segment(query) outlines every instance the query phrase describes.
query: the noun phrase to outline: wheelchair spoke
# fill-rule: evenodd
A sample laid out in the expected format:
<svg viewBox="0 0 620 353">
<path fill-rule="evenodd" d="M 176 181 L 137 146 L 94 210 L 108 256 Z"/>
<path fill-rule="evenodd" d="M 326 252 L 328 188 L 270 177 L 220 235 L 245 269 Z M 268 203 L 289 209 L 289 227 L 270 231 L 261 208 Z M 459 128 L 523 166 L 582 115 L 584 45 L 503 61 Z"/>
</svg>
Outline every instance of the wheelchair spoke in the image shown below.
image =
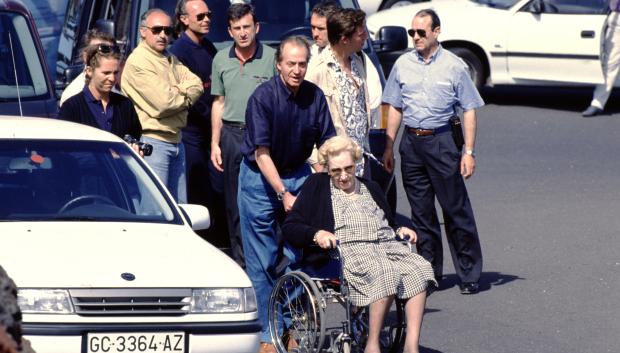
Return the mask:
<svg viewBox="0 0 620 353">
<path fill-rule="evenodd" d="M 321 295 L 316 286 L 305 274 L 293 272 L 284 275 L 276 284 L 270 300 L 270 331 L 278 352 L 313 353 L 317 353 L 324 338 L 324 329 L 321 325 L 322 312 L 319 306 L 317 297 Z M 288 341 L 284 342 L 280 333 L 283 328 L 288 333 Z"/>
</svg>

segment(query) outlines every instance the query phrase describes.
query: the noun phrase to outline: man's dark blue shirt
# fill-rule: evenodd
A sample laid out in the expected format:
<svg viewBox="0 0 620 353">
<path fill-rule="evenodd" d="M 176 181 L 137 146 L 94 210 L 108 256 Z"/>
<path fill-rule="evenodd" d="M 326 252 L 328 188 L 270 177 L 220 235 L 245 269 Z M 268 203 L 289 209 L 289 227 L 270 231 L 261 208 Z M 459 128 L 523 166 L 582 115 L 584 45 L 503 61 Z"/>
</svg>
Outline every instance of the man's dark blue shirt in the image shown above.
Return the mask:
<svg viewBox="0 0 620 353">
<path fill-rule="evenodd" d="M 214 97 L 210 94 L 212 62 L 217 50 L 209 40 L 205 38 L 198 44 L 193 42 L 184 31 L 170 48 L 170 52 L 176 56 L 179 60 L 195 74 L 200 77 L 203 83 L 204 93 L 195 104 L 191 106 L 188 112 L 188 120 L 186 128 L 184 128 L 183 139 L 190 138 L 197 138 L 202 141 L 206 140 L 210 141 L 211 135 L 211 108 Z"/>
<path fill-rule="evenodd" d="M 92 113 L 101 129 L 111 132 L 112 126 L 112 120 L 114 113 L 114 106 L 109 103 L 104 111 L 103 105 L 101 100 L 97 100 L 91 92 L 87 85 L 84 85 L 83 92 L 89 109 Z"/>
<path fill-rule="evenodd" d="M 303 165 L 310 156 L 315 145 L 319 147 L 328 139 L 336 135 L 325 97 L 322 91 L 315 85 L 308 81 L 303 81 L 296 95 L 286 87 L 281 77 L 278 75 L 257 87 L 255 91 L 249 99 L 246 114 L 246 131 L 241 152 L 247 160 L 255 162 L 255 150 L 260 146 L 269 147 L 270 155 L 278 171 L 282 175 L 294 171 Z"/>
</svg>

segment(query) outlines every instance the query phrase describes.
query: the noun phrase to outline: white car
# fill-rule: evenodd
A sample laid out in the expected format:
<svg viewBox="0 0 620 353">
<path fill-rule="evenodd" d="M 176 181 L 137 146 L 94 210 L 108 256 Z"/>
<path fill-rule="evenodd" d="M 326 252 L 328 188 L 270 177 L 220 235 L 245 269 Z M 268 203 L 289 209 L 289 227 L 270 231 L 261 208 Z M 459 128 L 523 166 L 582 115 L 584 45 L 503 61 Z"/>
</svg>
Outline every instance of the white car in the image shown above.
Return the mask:
<svg viewBox="0 0 620 353">
<path fill-rule="evenodd" d="M 0 116 L 0 250 L 0 263 L 19 287 L 18 302 L 23 314 L 23 333 L 38 353 L 206 352 L 255 353 L 259 347 L 260 331 L 254 290 L 247 275 L 233 260 L 195 234 L 192 229 L 203 229 L 209 226 L 209 216 L 206 207 L 194 205 L 177 205 L 144 160 L 120 139 L 104 131 L 82 125 L 50 119 Z"/>
<path fill-rule="evenodd" d="M 607 7 L 607 0 L 433 0 L 429 2 L 384 11 L 370 16 L 366 23 L 373 38 L 381 27 L 390 25 L 410 28 L 413 16 L 421 9 L 433 8 L 441 19 L 441 33 L 439 37 L 443 47 L 453 51 L 468 64 L 472 78 L 479 87 L 486 84 L 552 85 L 595 84 L 604 82 L 600 57 Z"/>
<path fill-rule="evenodd" d="M 425 1 L 430 1 L 428 0 L 358 0 L 359 5 L 362 10 L 368 15 L 372 14 L 376 12 L 394 7 L 397 7 L 409 5 L 413 3 Z"/>
</svg>

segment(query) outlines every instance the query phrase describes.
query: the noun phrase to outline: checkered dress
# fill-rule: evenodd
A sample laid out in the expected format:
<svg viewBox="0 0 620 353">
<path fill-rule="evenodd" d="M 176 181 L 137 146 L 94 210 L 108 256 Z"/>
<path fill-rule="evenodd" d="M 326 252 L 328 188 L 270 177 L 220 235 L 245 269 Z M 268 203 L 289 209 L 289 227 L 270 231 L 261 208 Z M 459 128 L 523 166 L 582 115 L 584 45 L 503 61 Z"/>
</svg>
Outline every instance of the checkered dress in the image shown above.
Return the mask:
<svg viewBox="0 0 620 353">
<path fill-rule="evenodd" d="M 349 282 L 351 302 L 357 306 L 365 306 L 377 300 L 395 294 L 400 298 L 404 299 L 412 297 L 426 290 L 430 283 L 437 286 L 432 268 L 430 263 L 420 256 L 410 251 L 409 247 L 396 240 L 394 231 L 389 225 L 382 209 L 376 204 L 367 188 L 362 184 L 358 182 L 361 187 L 358 194 L 351 196 L 338 189 L 331 182 L 332 201 L 335 224 L 335 233 L 339 240 L 342 251 L 344 272 L 345 279 Z"/>
</svg>

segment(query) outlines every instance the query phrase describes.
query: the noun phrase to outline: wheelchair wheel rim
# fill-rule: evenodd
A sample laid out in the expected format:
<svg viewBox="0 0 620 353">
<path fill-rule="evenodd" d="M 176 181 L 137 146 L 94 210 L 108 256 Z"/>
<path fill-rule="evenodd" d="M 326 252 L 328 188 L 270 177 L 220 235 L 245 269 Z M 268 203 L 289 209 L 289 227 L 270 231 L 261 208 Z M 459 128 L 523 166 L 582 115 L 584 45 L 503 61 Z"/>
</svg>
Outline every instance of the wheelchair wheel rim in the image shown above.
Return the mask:
<svg viewBox="0 0 620 353">
<path fill-rule="evenodd" d="M 287 329 L 293 340 L 297 343 L 298 347 L 289 351 L 293 353 L 318 353 L 324 342 L 323 309 L 320 303 L 321 295 L 312 280 L 302 272 L 292 272 L 284 275 L 277 282 L 270 298 L 269 311 L 269 322 L 270 334 L 276 350 L 280 353 L 289 352 L 282 339 L 281 334 L 281 327 Z"/>
</svg>

